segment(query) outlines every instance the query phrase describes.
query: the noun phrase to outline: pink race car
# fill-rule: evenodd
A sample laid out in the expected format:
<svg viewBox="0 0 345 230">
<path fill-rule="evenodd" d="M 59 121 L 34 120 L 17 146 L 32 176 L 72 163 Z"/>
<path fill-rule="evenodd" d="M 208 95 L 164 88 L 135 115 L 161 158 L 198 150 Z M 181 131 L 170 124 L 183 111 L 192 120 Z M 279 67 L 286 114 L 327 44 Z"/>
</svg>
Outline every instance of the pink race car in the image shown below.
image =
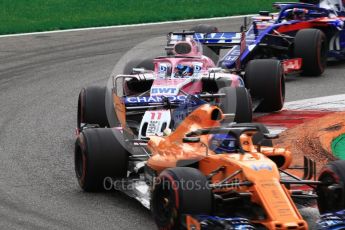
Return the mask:
<svg viewBox="0 0 345 230">
<path fill-rule="evenodd" d="M 182 32 L 168 34 L 169 45 L 167 49 L 167 56 L 135 63 L 129 63 L 125 68 L 125 74 L 114 77 L 111 92 L 106 95 L 107 88 L 90 87 L 82 90 L 79 97 L 78 116 L 78 127 L 79 131 L 88 124 L 97 124 L 101 126 L 115 127 L 120 125 L 124 127 L 130 127 L 134 135 L 141 138 L 151 135 L 161 135 L 166 128 L 173 129 L 193 110 L 203 104 L 210 103 L 219 106 L 225 114 L 232 114 L 234 122 L 252 122 L 252 112 L 258 108 L 262 111 L 270 112 L 279 110 L 283 107 L 285 92 L 283 69 L 280 62 L 275 60 L 254 60 L 253 64 L 261 63 L 264 70 L 259 71 L 262 76 L 246 75 L 246 79 L 254 78 L 259 79 L 263 77 L 279 84 L 266 83 L 265 88 L 246 88 L 245 83 L 239 73 L 233 72 L 217 67 L 211 59 L 203 55 L 203 46 L 193 36 L 194 32 Z M 250 91 L 260 92 L 261 97 L 252 102 Z"/>
</svg>

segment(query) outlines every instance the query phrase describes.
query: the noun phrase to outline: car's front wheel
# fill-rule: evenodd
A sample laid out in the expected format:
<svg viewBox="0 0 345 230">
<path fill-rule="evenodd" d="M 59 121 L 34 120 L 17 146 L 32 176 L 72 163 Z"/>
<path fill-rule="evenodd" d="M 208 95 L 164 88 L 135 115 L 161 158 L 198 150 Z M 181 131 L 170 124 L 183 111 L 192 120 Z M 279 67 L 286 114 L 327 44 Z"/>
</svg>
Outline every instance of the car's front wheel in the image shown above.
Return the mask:
<svg viewBox="0 0 345 230">
<path fill-rule="evenodd" d="M 322 184 L 318 186 L 316 190 L 318 197 L 317 202 L 318 200 L 318 207 L 321 214 L 330 212 L 334 212 L 339 211 L 345 209 L 345 160 L 338 160 L 336 161 L 330 162 L 322 169 L 318 179 Z"/>
<path fill-rule="evenodd" d="M 219 90 L 220 95 L 221 94 L 225 94 L 225 96 L 220 98 L 220 108 L 224 114 L 235 114 L 234 122 L 241 123 L 247 122 L 251 122 L 252 120 L 252 103 L 251 98 L 247 89 L 243 87 L 236 87 L 238 88 L 230 87 L 224 87 Z"/>
<path fill-rule="evenodd" d="M 284 104 L 285 98 L 285 78 L 282 66 L 279 60 L 267 59 L 257 59 L 249 62 L 246 67 L 245 72 L 245 80 L 246 86 L 250 91 L 251 96 L 254 98 L 258 98 L 258 100 L 262 100 L 259 105 L 256 109 L 256 111 L 261 112 L 272 112 L 281 110 Z"/>
<path fill-rule="evenodd" d="M 76 141 L 75 146 L 75 151 L 74 155 L 76 176 L 80 186 L 83 190 L 89 192 L 102 190 L 111 188 L 111 185 L 107 185 L 107 188 L 105 186 L 106 178 L 123 178 L 127 175 L 128 161 L 129 154 L 120 142 L 122 135 L 119 130 L 104 128 L 90 128 L 81 132 Z"/>
<path fill-rule="evenodd" d="M 309 76 L 317 76 L 321 75 L 324 71 L 327 63 L 327 54 L 328 50 L 327 39 L 325 35 L 321 30 L 315 29 L 304 29 L 299 31 L 298 31 L 295 37 L 294 46 L 294 51 L 295 57 L 302 58 L 302 74 Z"/>
<path fill-rule="evenodd" d="M 153 190 L 151 200 L 151 210 L 155 221 L 159 229 L 173 230 L 177 229 L 181 229 L 181 223 L 184 214 L 210 215 L 212 211 L 212 191 L 208 185 L 209 183 L 206 177 L 198 170 L 194 168 L 182 167 L 173 168 L 164 170 L 159 176 Z"/>
<path fill-rule="evenodd" d="M 81 131 L 81 126 L 84 124 L 96 124 L 101 127 L 105 127 L 109 126 L 106 113 L 105 104 L 106 87 L 91 86 L 91 87 L 84 88 L 80 91 L 78 99 L 77 123 L 78 131 Z"/>
</svg>

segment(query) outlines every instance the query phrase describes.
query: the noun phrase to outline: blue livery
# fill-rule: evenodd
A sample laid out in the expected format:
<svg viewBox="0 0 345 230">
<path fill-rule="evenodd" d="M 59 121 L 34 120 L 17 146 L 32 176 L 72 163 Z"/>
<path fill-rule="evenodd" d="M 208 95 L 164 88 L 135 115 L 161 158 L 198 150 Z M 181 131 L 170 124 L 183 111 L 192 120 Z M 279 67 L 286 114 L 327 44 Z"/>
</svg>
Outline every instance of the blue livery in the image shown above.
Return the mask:
<svg viewBox="0 0 345 230">
<path fill-rule="evenodd" d="M 231 49 L 219 61 L 219 66 L 230 69 L 236 68 L 236 63 L 239 57 L 243 68 L 250 60 L 255 59 L 272 58 L 282 60 L 298 58 L 293 50 L 294 44 L 294 38 L 299 30 L 313 28 L 321 30 L 325 35 L 327 39 L 327 57 L 330 59 L 341 60 L 345 59 L 345 40 L 344 19 L 345 13 L 342 1 L 334 0 L 329 0 L 325 1 L 320 1 L 316 4 L 310 4 L 304 2 L 317 2 L 315 1 L 303 1 L 300 3 L 275 3 L 274 6 L 281 11 L 277 14 L 270 14 L 266 12 L 261 12 L 259 16 L 253 17 L 253 20 L 249 28 L 240 33 L 232 32 L 202 33 L 195 33 L 194 38 L 209 47 L 222 49 Z M 244 46 L 241 53 L 241 44 L 245 45 Z"/>
</svg>

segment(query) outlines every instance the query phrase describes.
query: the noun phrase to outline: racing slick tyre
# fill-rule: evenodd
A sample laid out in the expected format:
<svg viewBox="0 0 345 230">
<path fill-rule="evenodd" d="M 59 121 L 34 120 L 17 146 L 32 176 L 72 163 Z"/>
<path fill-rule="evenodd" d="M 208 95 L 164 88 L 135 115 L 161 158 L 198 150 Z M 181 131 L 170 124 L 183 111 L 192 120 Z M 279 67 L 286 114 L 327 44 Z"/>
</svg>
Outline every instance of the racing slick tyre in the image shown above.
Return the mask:
<svg viewBox="0 0 345 230">
<path fill-rule="evenodd" d="M 123 70 L 123 74 L 128 75 L 133 74 L 133 68 L 143 68 L 147 70 L 152 70 L 153 72 L 154 68 L 153 59 L 149 58 L 148 59 L 138 60 L 133 60 L 128 62 L 125 66 Z"/>
<path fill-rule="evenodd" d="M 345 209 L 345 160 L 338 160 L 330 162 L 322 169 L 318 179 L 322 184 L 317 186 L 316 190 L 318 197 L 317 202 L 318 200 L 318 207 L 321 214 L 331 212 L 339 211 Z"/>
<path fill-rule="evenodd" d="M 258 145 L 270 147 L 273 147 L 273 143 L 272 140 L 265 138 L 263 134 L 265 133 L 269 133 L 269 131 L 266 126 L 260 123 L 240 123 L 238 124 L 232 124 L 231 127 L 244 127 L 242 126 L 251 127 L 255 127 L 260 131 L 253 136 L 252 140 L 254 145 Z"/>
<path fill-rule="evenodd" d="M 78 102 L 77 123 L 77 127 L 80 132 L 82 124 L 96 124 L 101 127 L 105 127 L 109 126 L 106 113 L 105 105 L 105 101 L 106 87 L 90 86 L 92 87 L 83 88 L 79 95 Z"/>
<path fill-rule="evenodd" d="M 246 88 L 242 87 L 236 87 L 238 88 L 230 87 L 224 87 L 219 90 L 219 93 L 227 95 L 225 97 L 221 97 L 220 100 L 220 109 L 221 109 L 223 113 L 228 114 L 234 113 L 235 115 L 234 122 L 240 123 L 247 122 L 251 122 L 252 120 L 252 107 L 251 98 Z"/>
<path fill-rule="evenodd" d="M 106 128 L 91 128 L 83 131 L 78 137 L 75 144 L 75 152 L 74 156 L 76 177 L 81 188 L 85 191 L 90 192 L 101 191 L 105 189 L 110 190 L 113 185 L 105 185 L 110 182 L 104 179 L 107 178 L 122 178 L 126 177 L 128 165 L 128 153 L 121 144 L 120 142 L 122 135 L 119 130 Z"/>
<path fill-rule="evenodd" d="M 271 59 L 257 59 L 249 62 L 246 67 L 245 72 L 245 80 L 246 86 L 250 91 L 251 97 L 261 99 L 262 101 L 256 109 L 256 111 L 261 112 L 272 112 L 281 110 L 283 106 L 285 99 L 285 78 L 281 63 L 280 61 Z"/>
<path fill-rule="evenodd" d="M 220 51 L 221 50 L 217 47 L 209 47 L 205 45 L 203 45 L 203 54 L 211 59 L 214 63 L 217 63 L 219 59 Z M 206 24 L 200 24 L 198 25 L 193 27 L 189 30 L 196 32 L 197 33 L 215 33 L 219 31 L 217 27 L 215 26 L 210 25 Z"/>
<path fill-rule="evenodd" d="M 169 230 L 184 229 L 180 226 L 183 221 L 183 214 L 188 214 L 209 215 L 212 211 L 212 193 L 211 189 L 208 185 L 209 183 L 205 175 L 204 175 L 198 170 L 194 168 L 184 167 L 177 167 L 164 170 L 159 176 L 152 192 L 151 201 L 151 210 L 156 223 L 159 229 L 165 229 Z"/>
<path fill-rule="evenodd" d="M 294 46 L 294 55 L 298 58 L 302 58 L 302 75 L 313 76 L 317 76 L 321 75 L 324 71 L 327 63 L 327 53 L 328 49 L 327 40 L 325 34 L 321 30 L 315 29 L 304 29 L 299 31 L 298 31 L 295 37 Z"/>
</svg>

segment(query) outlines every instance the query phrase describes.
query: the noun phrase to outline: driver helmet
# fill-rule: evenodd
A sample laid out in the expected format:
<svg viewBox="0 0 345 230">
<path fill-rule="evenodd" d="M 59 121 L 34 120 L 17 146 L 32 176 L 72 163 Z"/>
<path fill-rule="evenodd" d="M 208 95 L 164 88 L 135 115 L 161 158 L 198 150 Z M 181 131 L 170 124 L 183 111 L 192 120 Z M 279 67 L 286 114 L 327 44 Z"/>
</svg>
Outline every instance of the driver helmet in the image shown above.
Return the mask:
<svg viewBox="0 0 345 230">
<path fill-rule="evenodd" d="M 237 149 L 236 143 L 236 139 L 233 135 L 227 134 L 217 134 L 213 135 L 209 142 L 209 148 L 217 154 L 226 153 L 235 153 Z"/>
<path fill-rule="evenodd" d="M 308 10 L 306 9 L 296 8 L 292 8 L 294 9 L 287 10 L 286 15 L 286 19 L 289 20 L 305 20 L 305 16 L 308 12 Z"/>
<path fill-rule="evenodd" d="M 191 65 L 186 65 L 178 64 L 176 67 L 175 77 L 186 77 L 191 76 L 193 75 L 193 71 L 194 67 Z"/>
<path fill-rule="evenodd" d="M 305 16 L 308 12 L 308 10 L 307 9 L 295 8 L 291 11 L 293 11 L 294 20 L 305 20 Z"/>
</svg>

